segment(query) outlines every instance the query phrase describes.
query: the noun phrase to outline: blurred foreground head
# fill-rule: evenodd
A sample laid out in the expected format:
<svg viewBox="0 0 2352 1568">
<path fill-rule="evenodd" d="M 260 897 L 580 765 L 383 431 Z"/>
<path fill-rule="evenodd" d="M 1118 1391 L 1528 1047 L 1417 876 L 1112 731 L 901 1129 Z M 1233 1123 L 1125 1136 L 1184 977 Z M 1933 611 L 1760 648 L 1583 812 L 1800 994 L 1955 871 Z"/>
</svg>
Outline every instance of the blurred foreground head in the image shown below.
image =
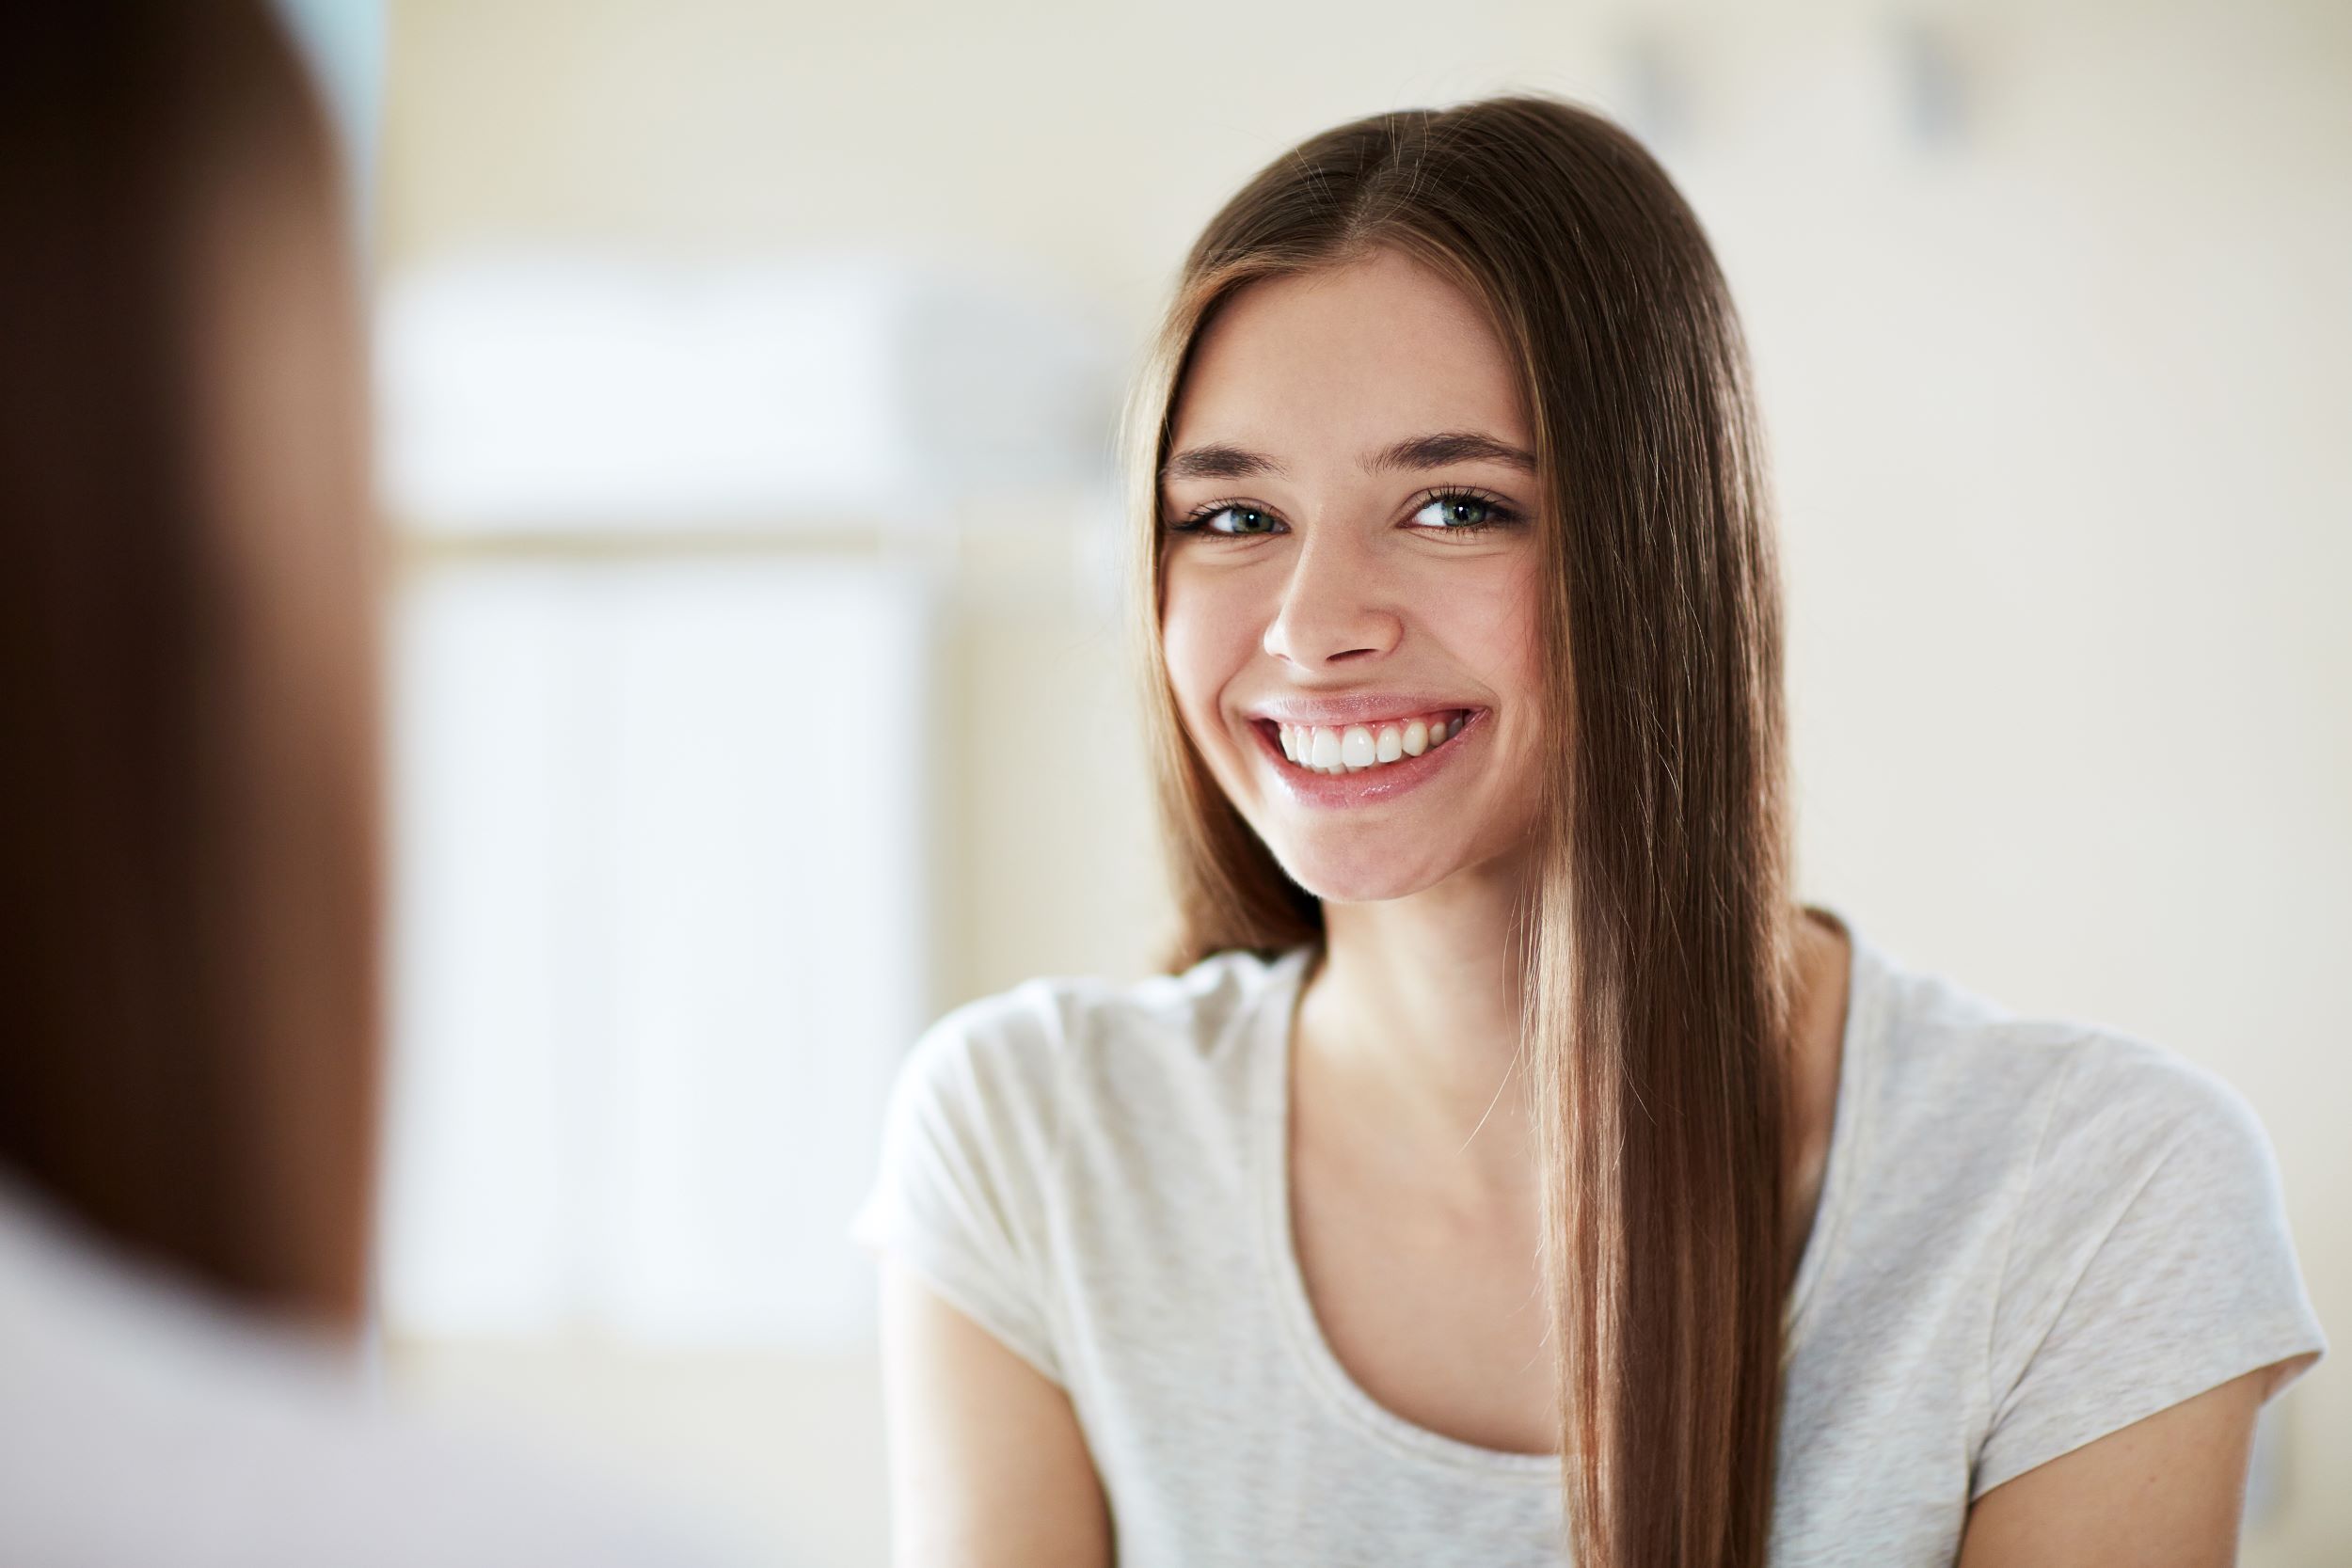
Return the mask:
<svg viewBox="0 0 2352 1568">
<path fill-rule="evenodd" d="M 303 72 L 262 7 L 219 0 L 74 0 L 0 8 L 0 1176 L 15 1176 L 118 1244 L 182 1270 L 244 1304 L 343 1324 L 356 1323 L 364 1291 L 377 1052 L 375 636 L 355 286 L 332 148 Z"/>
</svg>

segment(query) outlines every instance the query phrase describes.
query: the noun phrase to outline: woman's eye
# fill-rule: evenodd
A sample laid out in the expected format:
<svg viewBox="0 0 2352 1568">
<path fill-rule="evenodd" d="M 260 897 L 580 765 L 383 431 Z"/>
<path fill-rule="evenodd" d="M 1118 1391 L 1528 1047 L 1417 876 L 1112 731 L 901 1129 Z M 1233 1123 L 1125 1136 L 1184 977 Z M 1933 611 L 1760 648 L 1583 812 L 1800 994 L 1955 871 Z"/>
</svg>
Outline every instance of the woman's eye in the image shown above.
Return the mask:
<svg viewBox="0 0 2352 1568">
<path fill-rule="evenodd" d="M 1246 535 L 1271 531 L 1276 525 L 1270 515 L 1256 508 L 1238 506 L 1225 506 L 1203 517 L 1200 522 L 1212 532 L 1232 535 Z M 1223 524 L 1220 519 L 1232 519 L 1230 525 Z"/>
<path fill-rule="evenodd" d="M 1486 527 L 1502 519 L 1504 514 L 1496 504 L 1470 495 L 1449 495 L 1431 498 L 1414 515 L 1422 525 L 1441 531 L 1456 531 Z"/>
</svg>

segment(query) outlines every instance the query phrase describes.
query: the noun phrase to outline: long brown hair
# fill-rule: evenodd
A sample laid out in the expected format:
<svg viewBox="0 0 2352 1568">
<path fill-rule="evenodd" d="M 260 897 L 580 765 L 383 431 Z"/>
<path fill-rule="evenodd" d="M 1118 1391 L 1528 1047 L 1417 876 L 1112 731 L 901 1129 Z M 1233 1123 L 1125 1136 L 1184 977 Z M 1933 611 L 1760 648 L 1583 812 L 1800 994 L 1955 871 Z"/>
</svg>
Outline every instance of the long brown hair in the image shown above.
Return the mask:
<svg viewBox="0 0 2352 1568">
<path fill-rule="evenodd" d="M 1544 1274 L 1553 1310 L 1566 1548 L 1591 1568 L 1748 1568 L 1764 1563 L 1771 1526 L 1786 1297 L 1795 1261 L 1786 1237 L 1794 939 L 1780 597 L 1768 491 L 1744 344 L 1724 282 L 1698 222 L 1658 163 L 1607 119 L 1549 97 L 1524 95 L 1370 117 L 1314 136 L 1268 165 L 1213 218 L 1191 251 L 1130 405 L 1127 458 L 1142 565 L 1136 575 L 1159 799 L 1180 913 L 1177 967 L 1224 949 L 1278 950 L 1322 940 L 1322 915 L 1226 800 L 1182 724 L 1163 663 L 1158 483 L 1173 405 L 1193 345 L 1214 311 L 1252 280 L 1334 266 L 1390 246 L 1431 267 L 1484 308 L 1516 361 L 1534 430 L 1543 501 L 1545 727 L 1561 748 L 1541 780 L 1543 827 L 1534 849 L 1523 1036 L 1543 1177 Z"/>
<path fill-rule="evenodd" d="M 349 1326 L 364 1301 L 377 1052 L 375 574 L 364 504 L 357 297 L 329 137 L 294 55 L 261 6 L 213 0 L 82 0 L 8 8 L 0 26 L 0 1164 L 101 1236 L 246 1303 Z"/>
</svg>

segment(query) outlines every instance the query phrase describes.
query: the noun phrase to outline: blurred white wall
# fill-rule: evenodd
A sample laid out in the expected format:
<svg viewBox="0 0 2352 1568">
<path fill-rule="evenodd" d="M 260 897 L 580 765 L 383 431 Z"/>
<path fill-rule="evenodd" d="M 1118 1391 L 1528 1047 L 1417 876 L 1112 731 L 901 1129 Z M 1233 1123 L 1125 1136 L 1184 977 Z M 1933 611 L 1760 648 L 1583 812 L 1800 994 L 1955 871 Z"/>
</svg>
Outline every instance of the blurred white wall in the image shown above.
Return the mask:
<svg viewBox="0 0 2352 1568">
<path fill-rule="evenodd" d="M 1045 291 L 1131 353 L 1198 226 L 1257 166 L 1304 134 L 1367 112 L 1527 85 L 1598 102 L 1649 135 L 1716 238 L 1756 351 L 1785 522 L 1805 890 L 1837 901 L 1896 952 L 2019 1006 L 2123 1025 L 2217 1069 L 2250 1098 L 2274 1136 L 2311 1291 L 2338 1338 L 2352 1323 L 2352 1147 L 2332 1125 L 2352 1091 L 2336 978 L 2352 938 L 2352 626 L 2334 607 L 2352 573 L 2352 10 L 2331 1 L 1987 0 L 1963 7 L 1816 0 L 1762 7 L 1490 4 L 1248 4 L 823 7 L 707 0 L 394 0 L 378 215 L 386 278 L 496 245 L 718 261 L 862 246 Z M 958 511 L 940 616 L 936 747 L 957 764 L 934 794 L 934 1006 L 1049 972 L 1142 973 L 1165 927 L 1122 653 L 1101 564 L 1115 522 L 1088 489 L 1057 479 Z M 882 1561 L 880 1440 L 866 1362 L 655 1364 L 597 1346 L 415 1343 L 395 1363 L 421 1384 L 472 1389 L 627 1445 L 844 1561 Z M 2273 1406 L 2270 1507 L 2244 1559 L 2253 1568 L 2338 1563 L 2352 1547 L 2352 1385 L 2329 1362 Z"/>
<path fill-rule="evenodd" d="M 926 822 L 929 585 L 901 567 L 707 552 L 685 560 L 513 560 L 418 574 L 406 586 L 398 621 L 397 977 L 383 1252 L 383 1319 L 390 1334 L 541 1336 L 581 1328 L 661 1347 L 834 1349 L 869 1336 L 874 1298 L 870 1263 L 840 1243 L 841 1215 L 862 1197 L 896 1051 L 928 1021 Z"/>
</svg>

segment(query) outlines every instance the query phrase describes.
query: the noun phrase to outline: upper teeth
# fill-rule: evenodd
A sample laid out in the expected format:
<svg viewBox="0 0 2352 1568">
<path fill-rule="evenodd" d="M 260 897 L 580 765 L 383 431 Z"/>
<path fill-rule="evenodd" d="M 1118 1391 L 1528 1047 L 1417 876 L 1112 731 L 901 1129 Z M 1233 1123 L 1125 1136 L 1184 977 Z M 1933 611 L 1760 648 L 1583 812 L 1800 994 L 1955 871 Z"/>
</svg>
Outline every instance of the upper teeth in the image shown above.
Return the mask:
<svg viewBox="0 0 2352 1568">
<path fill-rule="evenodd" d="M 1463 719 L 1437 716 L 1378 724 L 1334 727 L 1282 724 L 1278 728 L 1284 757 L 1312 771 L 1334 775 L 1361 770 L 1423 753 L 1461 731 Z"/>
</svg>

